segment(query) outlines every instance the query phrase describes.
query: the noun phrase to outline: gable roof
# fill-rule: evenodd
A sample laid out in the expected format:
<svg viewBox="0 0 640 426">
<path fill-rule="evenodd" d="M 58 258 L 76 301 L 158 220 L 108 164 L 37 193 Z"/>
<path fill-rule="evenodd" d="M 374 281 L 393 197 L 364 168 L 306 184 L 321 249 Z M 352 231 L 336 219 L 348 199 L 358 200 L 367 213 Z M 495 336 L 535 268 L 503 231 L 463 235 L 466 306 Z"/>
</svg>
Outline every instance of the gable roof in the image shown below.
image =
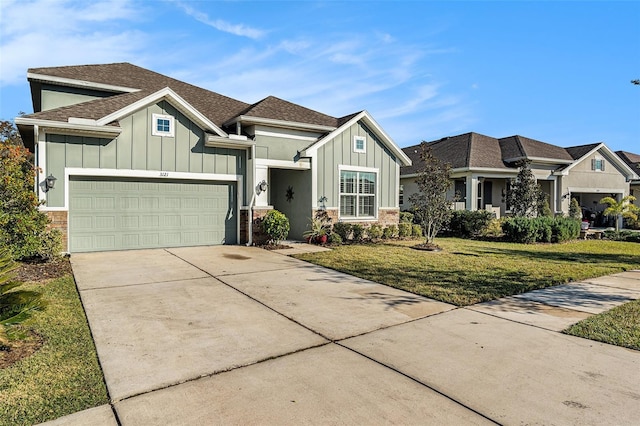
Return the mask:
<svg viewBox="0 0 640 426">
<path fill-rule="evenodd" d="M 595 149 L 601 144 L 598 143 L 589 144 L 571 147 L 566 148 L 566 151 L 571 155 L 573 159 L 578 159 L 584 156 Z"/>
<path fill-rule="evenodd" d="M 300 152 L 300 156 L 305 157 L 310 157 L 315 155 L 318 149 L 345 131 L 351 126 L 361 120 L 380 140 L 391 152 L 400 163 L 401 166 L 411 166 L 411 161 L 409 158 L 380 126 L 366 110 L 346 116 L 338 120 L 341 123 L 339 127 L 325 135 L 302 151 Z"/>
<path fill-rule="evenodd" d="M 640 171 L 640 155 L 624 151 L 616 151 L 615 153 L 637 173 Z"/>
</svg>

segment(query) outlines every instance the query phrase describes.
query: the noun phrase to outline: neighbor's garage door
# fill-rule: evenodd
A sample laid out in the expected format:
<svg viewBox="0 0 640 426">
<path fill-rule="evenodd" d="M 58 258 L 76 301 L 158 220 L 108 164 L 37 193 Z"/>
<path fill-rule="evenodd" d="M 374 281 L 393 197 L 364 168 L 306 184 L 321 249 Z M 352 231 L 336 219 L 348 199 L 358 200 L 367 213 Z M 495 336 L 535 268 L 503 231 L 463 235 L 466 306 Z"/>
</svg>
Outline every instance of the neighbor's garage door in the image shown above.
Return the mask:
<svg viewBox="0 0 640 426">
<path fill-rule="evenodd" d="M 237 236 L 237 218 L 235 204 L 235 183 L 223 182 L 176 180 L 125 179 L 88 177 L 70 177 L 69 214 L 70 252 L 77 252 L 202 245 L 235 244 Z"/>
</svg>

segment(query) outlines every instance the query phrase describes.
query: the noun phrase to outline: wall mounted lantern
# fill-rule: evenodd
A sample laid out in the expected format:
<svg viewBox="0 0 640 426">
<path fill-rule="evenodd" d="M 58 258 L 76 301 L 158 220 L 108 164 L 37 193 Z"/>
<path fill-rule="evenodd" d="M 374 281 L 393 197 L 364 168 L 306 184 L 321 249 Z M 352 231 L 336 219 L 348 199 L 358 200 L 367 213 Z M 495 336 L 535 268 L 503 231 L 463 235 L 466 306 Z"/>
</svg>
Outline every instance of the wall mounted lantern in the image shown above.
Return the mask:
<svg viewBox="0 0 640 426">
<path fill-rule="evenodd" d="M 268 182 L 267 184 L 266 180 L 264 180 L 258 184 L 258 187 L 259 193 L 264 192 L 266 191 L 268 187 Z"/>
<path fill-rule="evenodd" d="M 51 189 L 54 189 L 57 178 L 51 174 L 46 178 L 45 183 L 45 192 L 47 192 Z"/>
</svg>

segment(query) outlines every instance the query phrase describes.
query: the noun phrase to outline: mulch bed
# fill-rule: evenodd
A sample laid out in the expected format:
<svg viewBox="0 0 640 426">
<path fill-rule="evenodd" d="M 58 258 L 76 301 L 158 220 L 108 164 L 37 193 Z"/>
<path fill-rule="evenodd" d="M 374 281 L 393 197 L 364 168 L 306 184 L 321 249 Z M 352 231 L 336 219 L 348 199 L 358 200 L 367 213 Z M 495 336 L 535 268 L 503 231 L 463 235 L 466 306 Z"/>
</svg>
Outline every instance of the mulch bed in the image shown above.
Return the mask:
<svg viewBox="0 0 640 426">
<path fill-rule="evenodd" d="M 68 257 L 62 257 L 48 262 L 35 261 L 23 262 L 19 262 L 19 266 L 14 272 L 14 280 L 25 282 L 39 282 L 59 278 L 67 274 L 71 274 L 72 272 L 71 266 Z"/>
<path fill-rule="evenodd" d="M 39 335 L 31 330 L 27 332 L 28 337 L 23 340 L 12 341 L 9 346 L 0 346 L 0 369 L 6 368 L 19 361 L 30 356 L 39 350 L 44 343 L 44 339 Z"/>
</svg>

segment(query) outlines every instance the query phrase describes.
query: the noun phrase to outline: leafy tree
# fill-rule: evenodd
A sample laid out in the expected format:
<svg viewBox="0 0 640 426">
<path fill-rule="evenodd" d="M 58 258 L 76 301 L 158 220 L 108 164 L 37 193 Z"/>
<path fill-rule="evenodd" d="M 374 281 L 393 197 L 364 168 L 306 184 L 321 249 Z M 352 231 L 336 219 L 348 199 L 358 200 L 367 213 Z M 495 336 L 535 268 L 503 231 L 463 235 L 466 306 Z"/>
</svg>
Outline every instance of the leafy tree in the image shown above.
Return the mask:
<svg viewBox="0 0 640 426">
<path fill-rule="evenodd" d="M 449 220 L 451 215 L 451 200 L 448 200 L 446 194 L 451 185 L 450 176 L 450 164 L 442 162 L 433 155 L 432 149 L 428 146 L 426 142 L 422 142 L 420 158 L 423 164 L 423 169 L 419 172 L 416 182 L 419 191 L 410 196 L 409 199 L 413 206 L 415 217 L 420 223 L 424 232 L 427 245 L 432 245 L 436 235 Z"/>
<path fill-rule="evenodd" d="M 59 231 L 48 229 L 49 220 L 45 213 L 41 212 L 38 208 L 41 203 L 33 189 L 33 184 L 36 171 L 31 159 L 32 155 L 28 150 L 20 145 L 16 144 L 16 140 L 7 129 L 3 129 L 3 139 L 0 143 L 0 246 L 8 248 L 15 260 L 34 258 L 47 259 L 57 255 L 61 250 L 61 237 Z"/>
<path fill-rule="evenodd" d="M 538 211 L 537 213 L 538 217 L 553 217 L 553 214 L 550 208 L 548 198 L 544 192 L 541 192 L 540 196 L 541 195 L 538 206 Z"/>
<path fill-rule="evenodd" d="M 598 202 L 601 204 L 606 204 L 609 206 L 604 210 L 603 214 L 609 216 L 613 216 L 617 219 L 620 217 L 636 220 L 638 219 L 637 212 L 640 212 L 640 208 L 634 205 L 633 203 L 636 199 L 634 196 L 630 195 L 622 198 L 620 202 L 611 197 L 604 197 Z M 616 220 L 616 231 L 619 231 L 619 220 Z"/>
<path fill-rule="evenodd" d="M 16 326 L 30 317 L 33 312 L 44 309 L 46 303 L 42 298 L 41 294 L 37 292 L 24 290 L 16 290 L 22 283 L 12 281 L 13 277 L 12 273 L 16 266 L 11 257 L 9 251 L 5 248 L 0 248 L 0 349 L 10 348 L 9 341 L 21 337 Z"/>
<path fill-rule="evenodd" d="M 23 142 L 19 133 L 17 129 L 14 124 L 10 121 L 6 120 L 0 120 L 0 142 L 5 143 L 12 145 L 23 146 Z M 24 113 L 20 113 L 21 116 Z"/>
<path fill-rule="evenodd" d="M 582 212 L 578 202 L 576 198 L 572 198 L 571 201 L 569 208 L 569 217 L 573 218 L 577 220 L 581 220 L 582 218 Z"/>
<path fill-rule="evenodd" d="M 523 160 L 516 163 L 519 170 L 517 177 L 511 181 L 506 194 L 506 203 L 510 208 L 514 216 L 519 217 L 535 217 L 538 211 L 540 201 L 544 195 L 534 175 L 529 166 L 530 160 Z"/>
</svg>

